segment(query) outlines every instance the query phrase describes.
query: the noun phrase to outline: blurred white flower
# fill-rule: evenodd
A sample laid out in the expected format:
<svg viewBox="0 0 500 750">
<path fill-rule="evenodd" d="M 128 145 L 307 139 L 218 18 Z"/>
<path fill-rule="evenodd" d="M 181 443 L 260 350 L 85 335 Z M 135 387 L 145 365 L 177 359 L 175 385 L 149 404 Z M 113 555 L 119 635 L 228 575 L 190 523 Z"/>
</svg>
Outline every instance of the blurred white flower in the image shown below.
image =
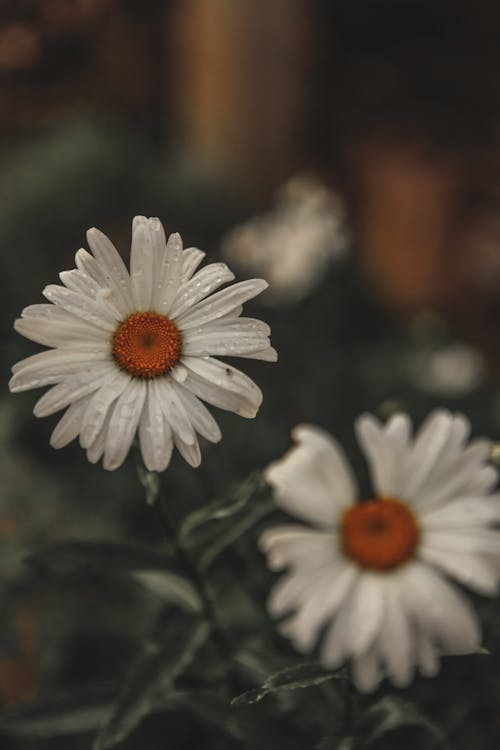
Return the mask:
<svg viewBox="0 0 500 750">
<path fill-rule="evenodd" d="M 412 439 L 410 418 L 404 414 L 394 415 L 384 426 L 370 415 L 364 415 L 356 422 L 357 436 L 370 466 L 376 498 L 358 503 L 358 488 L 342 450 L 330 436 L 314 426 L 298 426 L 292 433 L 298 445 L 267 469 L 267 479 L 274 488 L 277 502 L 283 509 L 313 525 L 313 529 L 299 525 L 275 527 L 264 532 L 260 541 L 271 569 L 290 569 L 270 594 L 269 607 L 274 617 L 292 613 L 281 627 L 299 651 L 310 652 L 323 633 L 320 657 L 324 667 L 334 668 L 351 659 L 354 679 L 360 691 L 371 691 L 385 675 L 399 687 L 410 683 L 415 667 L 428 677 L 438 671 L 439 653 L 465 653 L 477 651 L 481 640 L 479 621 L 467 600 L 448 579 L 453 578 L 480 593 L 494 596 L 500 576 L 500 533 L 491 526 L 500 520 L 500 494 L 490 495 L 498 473 L 487 462 L 491 449 L 487 440 L 474 440 L 466 447 L 470 426 L 465 417 L 435 410 Z"/>
<path fill-rule="evenodd" d="M 279 195 L 276 207 L 271 212 L 250 220 L 232 231 L 224 241 L 222 251 L 226 258 L 248 271 L 265 275 L 271 285 L 269 299 L 280 301 L 292 301 L 300 299 L 310 292 L 331 263 L 345 253 L 347 243 L 343 210 L 339 199 L 320 182 L 312 178 L 296 177 L 287 182 Z"/>
<path fill-rule="evenodd" d="M 265 323 L 241 316 L 243 303 L 261 293 L 268 285 L 263 279 L 251 279 L 212 293 L 235 276 L 224 263 L 213 263 L 195 272 L 205 254 L 196 248 L 183 249 L 179 234 L 171 234 L 167 242 L 160 220 L 138 216 L 133 221 L 130 274 L 111 241 L 95 227 L 86 233 L 93 255 L 81 248 L 75 255 L 76 269 L 59 274 L 64 286 L 50 284 L 43 293 L 51 303 L 27 306 L 14 326 L 19 333 L 52 349 L 27 358 L 14 366 L 9 388 L 14 392 L 54 385 L 35 405 L 34 414 L 42 418 L 68 407 L 51 436 L 51 446 L 61 448 L 78 436 L 92 463 L 103 457 L 104 469 L 116 469 L 125 459 L 137 431 L 143 459 L 148 470 L 162 471 L 168 466 L 174 444 L 189 464 L 197 467 L 201 459 L 197 433 L 214 443 L 222 438 L 218 425 L 199 399 L 249 418 L 255 416 L 263 397 L 259 388 L 245 374 L 213 356 L 235 356 L 274 361 L 277 355 L 269 342 L 270 329 Z"/>
<path fill-rule="evenodd" d="M 479 386 L 484 378 L 485 370 L 483 359 L 479 353 L 465 344 L 456 343 L 419 353 L 412 358 L 410 364 L 410 374 L 417 387 L 427 392 L 440 396 L 459 397 L 471 391 Z"/>
</svg>

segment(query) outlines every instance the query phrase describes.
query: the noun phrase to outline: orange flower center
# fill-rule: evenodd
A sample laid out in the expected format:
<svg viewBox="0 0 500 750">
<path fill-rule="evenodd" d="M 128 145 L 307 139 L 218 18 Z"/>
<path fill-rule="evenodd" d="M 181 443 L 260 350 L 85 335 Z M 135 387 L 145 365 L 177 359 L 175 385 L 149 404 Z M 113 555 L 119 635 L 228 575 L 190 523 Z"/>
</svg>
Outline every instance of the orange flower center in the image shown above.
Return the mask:
<svg viewBox="0 0 500 750">
<path fill-rule="evenodd" d="M 384 498 L 363 502 L 347 510 L 342 518 L 341 529 L 343 547 L 346 555 L 362 566 L 377 570 L 386 570 L 396 567 L 412 557 L 419 539 L 419 529 L 414 515 L 406 504 L 396 499 Z"/>
<path fill-rule="evenodd" d="M 174 322 L 162 315 L 151 312 L 138 312 L 131 315 L 119 325 L 113 336 L 112 353 L 119 366 L 135 377 L 151 379 L 166 373 L 178 362 L 181 352 L 181 336 Z"/>
</svg>

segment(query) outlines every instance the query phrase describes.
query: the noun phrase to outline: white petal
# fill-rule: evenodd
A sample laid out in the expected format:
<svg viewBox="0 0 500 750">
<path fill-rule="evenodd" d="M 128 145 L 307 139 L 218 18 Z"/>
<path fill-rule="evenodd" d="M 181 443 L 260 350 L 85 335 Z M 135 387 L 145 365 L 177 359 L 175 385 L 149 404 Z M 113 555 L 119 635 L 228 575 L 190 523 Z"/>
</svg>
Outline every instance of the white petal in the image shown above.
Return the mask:
<svg viewBox="0 0 500 750">
<path fill-rule="evenodd" d="M 405 499 L 411 502 L 417 507 L 422 500 L 424 486 L 432 470 L 437 466 L 448 449 L 448 444 L 452 437 L 455 425 L 454 418 L 450 413 L 443 410 L 437 410 L 430 415 L 419 430 L 413 446 L 410 451 L 405 469 L 406 473 Z M 458 421 L 456 426 L 461 427 L 462 422 Z"/>
<path fill-rule="evenodd" d="M 111 416 L 111 412 L 108 412 L 105 419 L 102 427 L 99 433 L 93 442 L 86 451 L 89 462 L 95 464 L 100 460 L 104 453 L 105 445 Z"/>
<path fill-rule="evenodd" d="M 207 254 L 206 253 L 197 248 L 191 247 L 185 249 L 182 254 L 182 264 L 181 283 L 186 283 L 191 277 Z"/>
<path fill-rule="evenodd" d="M 434 644 L 431 637 L 426 633 L 418 630 L 415 635 L 416 647 L 416 656 L 421 672 L 424 676 L 431 677 L 435 676 L 439 670 L 439 660 L 438 649 Z"/>
<path fill-rule="evenodd" d="M 292 431 L 292 438 L 298 443 L 308 446 L 321 458 L 322 466 L 331 485 L 332 492 L 335 496 L 335 501 L 345 509 L 353 503 L 358 493 L 357 484 L 349 464 L 341 447 L 327 432 L 316 426 L 303 424 L 295 427 Z"/>
<path fill-rule="evenodd" d="M 271 615 L 275 617 L 279 617 L 291 611 L 301 604 L 307 597 L 311 582 L 310 574 L 299 571 L 293 571 L 287 575 L 282 576 L 272 590 L 267 603 L 268 609 Z"/>
<path fill-rule="evenodd" d="M 36 342 L 49 347 L 66 346 L 73 346 L 76 340 L 89 343 L 100 343 L 109 341 L 109 333 L 86 322 L 77 318 L 59 307 L 51 304 L 28 306 L 22 313 L 23 317 L 15 321 L 14 328 L 22 335 Z"/>
<path fill-rule="evenodd" d="M 59 276 L 63 284 L 69 289 L 87 296 L 95 300 L 102 288 L 95 280 L 84 271 L 76 270 L 62 271 Z"/>
<path fill-rule="evenodd" d="M 383 576 L 365 571 L 358 579 L 356 584 L 352 588 L 348 597 L 344 602 L 333 624 L 330 628 L 325 637 L 322 650 L 322 661 L 328 666 L 335 666 L 341 663 L 348 656 L 360 656 L 367 651 L 375 640 L 379 631 L 383 616 L 384 592 L 385 581 Z"/>
<path fill-rule="evenodd" d="M 110 306 L 106 304 L 105 300 L 92 300 L 89 298 L 58 285 L 49 285 L 44 289 L 43 294 L 52 303 L 58 305 L 73 315 L 107 331 L 112 332 L 115 330 L 118 319 Z"/>
<path fill-rule="evenodd" d="M 369 463 L 375 492 L 380 497 L 400 497 L 404 489 L 404 478 L 401 471 L 403 459 L 407 451 L 411 427 L 411 423 L 407 415 L 399 414 L 394 415 L 384 428 L 372 415 L 366 414 L 358 418 L 355 425 L 358 440 Z"/>
<path fill-rule="evenodd" d="M 441 465 L 435 469 L 419 492 L 419 497 L 415 502 L 420 514 L 448 503 L 455 498 L 490 490 L 497 477 L 496 472 L 491 466 L 485 465 L 490 456 L 490 444 L 486 441 L 475 441 L 465 449 L 460 451 L 457 456 L 450 460 L 442 460 Z"/>
<path fill-rule="evenodd" d="M 268 338 L 271 332 L 269 325 L 259 319 L 255 319 L 244 317 L 224 316 L 224 317 L 198 327 L 189 329 L 184 336 L 186 341 L 194 342 L 206 335 L 214 333 L 224 333 L 231 332 L 244 335 L 259 334 L 264 338 Z"/>
<path fill-rule="evenodd" d="M 37 417 L 44 417 L 54 413 L 66 407 L 71 403 L 97 390 L 115 368 L 113 364 L 107 362 L 103 363 L 93 363 L 93 366 L 74 375 L 69 376 L 63 381 L 53 387 L 39 399 L 35 405 L 33 412 Z"/>
<path fill-rule="evenodd" d="M 376 649 L 371 648 L 363 655 L 353 660 L 352 668 L 353 674 L 353 679 L 359 691 L 366 693 L 371 692 L 376 688 L 382 677 L 381 667 Z"/>
<path fill-rule="evenodd" d="M 146 400 L 139 426 L 139 435 L 142 455 L 146 468 L 150 471 L 165 471 L 170 461 L 173 448 L 173 440 L 171 430 L 156 399 L 155 393 L 149 382 Z"/>
<path fill-rule="evenodd" d="M 198 302 L 211 294 L 223 284 L 233 280 L 235 276 L 230 270 L 225 263 L 214 263 L 204 267 L 187 282 L 182 285 L 179 289 L 172 304 L 169 314 L 171 318 L 175 319 Z"/>
<path fill-rule="evenodd" d="M 222 436 L 221 432 L 214 418 L 198 398 L 182 385 L 173 381 L 171 383 L 177 394 L 186 412 L 191 423 L 196 431 L 206 439 L 213 443 L 219 442 Z"/>
<path fill-rule="evenodd" d="M 183 254 L 181 237 L 178 233 L 170 234 L 166 247 L 165 252 L 161 260 L 161 265 L 158 272 L 158 279 L 154 299 L 154 308 L 156 312 L 168 316 L 173 302 L 179 288 L 181 282 L 182 264 L 182 258 Z"/>
<path fill-rule="evenodd" d="M 153 289 L 154 257 L 153 252 L 153 239 L 149 221 L 144 216 L 136 216 L 133 221 L 132 232 L 132 240 L 130 262 L 130 271 L 132 299 L 137 310 L 149 310 L 151 304 Z"/>
<path fill-rule="evenodd" d="M 461 550 L 455 552 L 437 547 L 432 547 L 423 543 L 420 548 L 419 556 L 426 562 L 439 568 L 446 574 L 454 578 L 463 584 L 485 595 L 493 596 L 497 593 L 499 579 L 498 566 L 493 566 L 491 562 L 473 553 L 467 553 Z M 500 559 L 500 548 L 497 555 Z"/>
<path fill-rule="evenodd" d="M 183 345 L 182 351 L 184 356 L 196 356 L 200 357 L 215 356 L 232 356 L 249 355 L 267 348 L 269 344 L 268 336 L 256 327 L 252 331 L 249 325 L 232 323 L 225 320 L 221 326 L 208 325 L 182 333 Z"/>
<path fill-rule="evenodd" d="M 323 568 L 331 568 L 338 563 L 339 558 L 338 541 L 335 535 L 329 532 L 319 531 L 302 526 L 287 525 L 268 529 L 260 536 L 259 543 L 262 550 L 266 552 L 268 559 L 268 567 L 274 571 L 286 567 L 296 567 L 303 571 L 319 570 Z"/>
<path fill-rule="evenodd" d="M 333 568 L 321 577 L 313 578 L 309 589 L 302 605 L 295 616 L 286 623 L 286 633 L 293 641 L 295 647 L 300 651 L 309 652 L 314 646 L 324 625 L 334 617 L 337 611 L 342 605 L 350 590 L 355 584 L 359 571 L 355 566 L 340 560 L 337 569 Z"/>
<path fill-rule="evenodd" d="M 141 415 L 146 394 L 146 385 L 144 381 L 137 379 L 132 379 L 128 384 L 116 402 L 112 407 L 110 419 L 105 441 L 103 467 L 107 470 L 114 470 L 122 464 L 128 453 L 135 435 Z"/>
<path fill-rule="evenodd" d="M 465 497 L 449 502 L 445 505 L 429 509 L 420 514 L 420 523 L 426 529 L 430 530 L 464 528 L 469 528 L 477 526 L 485 526 L 495 523 L 500 523 L 500 492 L 488 497 Z"/>
<path fill-rule="evenodd" d="M 167 377 L 154 379 L 151 383 L 156 403 L 163 413 L 170 426 L 173 433 L 179 437 L 181 441 L 189 445 L 193 445 L 196 439 L 194 428 L 182 403 L 171 379 Z"/>
<path fill-rule="evenodd" d="M 175 445 L 178 450 L 187 463 L 196 469 L 201 463 L 201 454 L 198 441 L 196 435 L 193 444 L 187 444 L 180 438 L 178 434 L 174 433 L 173 436 Z"/>
<path fill-rule="evenodd" d="M 109 286 L 113 293 L 113 300 L 124 317 L 133 311 L 130 288 L 130 277 L 124 262 L 113 244 L 106 235 L 96 228 L 92 228 L 87 231 L 87 241 L 99 265 L 99 269 L 104 279 L 104 286 Z M 77 253 L 76 260 L 78 266 L 78 260 L 85 267 L 85 258 Z M 92 264 L 87 263 L 87 271 L 92 275 Z M 97 281 L 102 285 L 103 281 L 94 275 Z"/>
<path fill-rule="evenodd" d="M 484 528 L 473 527 L 469 528 L 439 529 L 425 528 L 422 538 L 422 545 L 444 551 L 471 553 L 481 554 L 500 555 L 500 532 L 489 528 Z"/>
<path fill-rule="evenodd" d="M 420 630 L 430 638 L 437 640 L 442 651 L 452 653 L 468 653 L 477 651 L 480 643 L 480 629 L 475 613 L 465 598 L 458 593 L 451 585 L 447 583 L 430 567 L 422 563 L 413 562 L 406 565 L 397 579 L 403 605 Z"/>
<path fill-rule="evenodd" d="M 119 370 L 115 370 L 93 395 L 90 400 L 86 411 L 83 418 L 80 436 L 80 445 L 84 448 L 88 448 L 95 440 L 101 430 L 112 404 L 121 394 L 124 391 L 131 379 L 131 376 Z"/>
<path fill-rule="evenodd" d="M 385 595 L 383 620 L 379 632 L 377 648 L 385 664 L 388 675 L 392 682 L 399 687 L 403 687 L 409 684 L 413 675 L 413 668 L 415 661 L 415 646 L 412 625 L 399 596 L 399 589 L 396 578 L 397 571 L 387 575 L 385 584 Z"/>
<path fill-rule="evenodd" d="M 278 362 L 278 353 L 272 346 L 268 346 L 261 350 L 248 353 L 240 353 L 236 356 L 240 357 L 249 358 L 257 360 L 272 362 Z"/>
<path fill-rule="evenodd" d="M 237 318 L 242 315 L 243 309 L 243 305 L 238 305 L 230 309 L 225 315 L 221 316 L 218 320 L 223 320 L 226 318 Z"/>
<path fill-rule="evenodd" d="M 345 458 L 339 446 L 325 433 L 318 428 L 304 425 L 295 429 L 293 434 L 298 443 L 280 460 L 271 464 L 265 472 L 266 480 L 274 487 L 278 504 L 293 515 L 324 526 L 333 527 L 338 521 L 342 513 L 353 501 L 355 494 L 355 485 Z"/>
<path fill-rule="evenodd" d="M 95 363 L 109 362 L 109 353 L 96 345 L 97 351 L 70 349 L 57 349 L 41 352 L 17 363 L 14 376 L 10 379 L 9 386 L 11 392 L 18 392 L 54 384 L 59 382 L 68 376 L 79 372 L 88 370 Z"/>
<path fill-rule="evenodd" d="M 158 294 L 161 289 L 161 282 L 160 277 L 161 271 L 167 250 L 167 244 L 165 232 L 161 222 L 158 218 L 154 217 L 149 219 L 149 227 L 152 245 L 153 265 L 153 276 L 152 293 L 150 307 L 151 310 L 156 310 L 156 305 Z"/>
<path fill-rule="evenodd" d="M 50 443 L 53 448 L 58 449 L 64 447 L 77 437 L 80 431 L 82 422 L 82 418 L 88 403 L 90 396 L 86 396 L 68 407 L 53 431 L 50 439 Z"/>
<path fill-rule="evenodd" d="M 109 286 L 107 278 L 103 268 L 93 255 L 83 248 L 80 248 L 75 255 L 75 262 L 77 269 L 91 277 L 102 288 L 109 288 Z"/>
<path fill-rule="evenodd" d="M 222 317 L 235 307 L 258 295 L 268 287 L 268 283 L 261 279 L 253 279 L 246 281 L 237 283 L 214 294 L 194 306 L 178 317 L 176 322 L 182 331 L 199 326 Z"/>
<path fill-rule="evenodd" d="M 87 343 L 100 344 L 109 341 L 109 334 L 101 329 L 90 326 L 76 318 L 67 321 L 51 320 L 44 320 L 33 317 L 19 318 L 14 322 L 14 329 L 23 336 L 39 344 L 52 347 L 61 346 L 72 346 L 76 340 Z M 46 305 L 63 313 L 69 317 L 69 313 L 53 305 Z"/>
<path fill-rule="evenodd" d="M 201 399 L 215 406 L 235 413 L 247 418 L 254 418 L 263 399 L 261 390 L 250 378 L 236 368 L 212 358 L 182 357 L 181 362 L 187 371 L 187 375 L 181 380 L 183 385 Z M 180 372 L 173 370 L 171 375 L 176 378 Z"/>
</svg>

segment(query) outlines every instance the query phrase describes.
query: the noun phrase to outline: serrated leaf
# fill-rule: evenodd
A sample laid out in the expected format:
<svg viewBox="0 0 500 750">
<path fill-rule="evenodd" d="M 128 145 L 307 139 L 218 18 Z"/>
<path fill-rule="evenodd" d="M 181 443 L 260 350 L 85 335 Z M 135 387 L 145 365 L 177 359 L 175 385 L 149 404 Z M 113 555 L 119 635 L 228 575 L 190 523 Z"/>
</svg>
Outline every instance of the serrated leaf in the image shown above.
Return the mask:
<svg viewBox="0 0 500 750">
<path fill-rule="evenodd" d="M 444 737 L 440 728 L 423 715 L 415 705 L 394 696 L 386 696 L 377 702 L 365 715 L 361 726 L 362 748 L 370 748 L 374 743 L 393 731 L 405 727 L 418 728 L 430 735 L 441 747 L 445 749 Z"/>
<path fill-rule="evenodd" d="M 183 577 L 165 570 L 143 570 L 131 572 L 132 578 L 153 593 L 166 601 L 176 603 L 188 610 L 199 613 L 202 609 L 202 602 L 197 592 L 191 583 Z"/>
<path fill-rule="evenodd" d="M 163 695 L 165 702 L 175 681 L 188 667 L 198 650 L 206 640 L 210 627 L 203 621 L 197 620 L 184 623 L 181 629 L 172 634 L 162 643 L 149 646 L 137 662 L 113 708 L 109 720 L 101 730 L 94 745 L 94 750 L 106 750 L 126 738 L 144 717 L 158 709 L 158 694 Z"/>
<path fill-rule="evenodd" d="M 229 518 L 240 512 L 247 504 L 255 492 L 262 483 L 262 476 L 260 472 L 254 472 L 243 482 L 236 487 L 227 498 L 220 499 L 208 504 L 202 508 L 191 513 L 185 518 L 179 529 L 179 537 L 180 543 L 187 546 L 191 546 L 193 534 L 198 528 L 214 521 L 218 521 Z"/>
<path fill-rule="evenodd" d="M 345 670 L 338 670 L 334 672 L 328 672 L 324 670 L 316 663 L 306 663 L 287 668 L 269 676 L 259 688 L 250 690 L 238 696 L 231 701 L 232 705 L 254 704 L 260 701 L 269 693 L 273 693 L 283 691 L 289 691 L 306 688 L 319 685 L 327 681 L 337 679 L 346 679 L 346 675 Z"/>
<path fill-rule="evenodd" d="M 7 710 L 0 714 L 0 731 L 16 737 L 31 738 L 47 738 L 51 737 L 76 734 L 96 730 L 107 718 L 110 714 L 113 701 L 114 690 L 109 689 L 96 694 L 78 694 L 62 699 L 56 699 L 23 707 Z"/>
</svg>

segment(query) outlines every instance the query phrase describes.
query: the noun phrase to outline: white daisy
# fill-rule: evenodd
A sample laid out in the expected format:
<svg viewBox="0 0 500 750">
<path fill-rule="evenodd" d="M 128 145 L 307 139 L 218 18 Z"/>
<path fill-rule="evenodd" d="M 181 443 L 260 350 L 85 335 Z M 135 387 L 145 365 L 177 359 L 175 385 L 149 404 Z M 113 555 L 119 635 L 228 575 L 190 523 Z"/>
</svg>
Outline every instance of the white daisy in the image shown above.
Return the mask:
<svg viewBox="0 0 500 750">
<path fill-rule="evenodd" d="M 260 541 L 271 569 L 289 568 L 270 595 L 269 606 L 271 614 L 278 617 L 293 612 L 282 628 L 298 650 L 309 653 L 322 635 L 320 658 L 325 667 L 334 668 L 351 659 L 354 679 L 360 690 L 371 691 L 385 675 L 400 687 L 410 683 L 415 667 L 429 677 L 437 672 L 439 654 L 476 652 L 480 644 L 480 626 L 471 605 L 448 579 L 452 578 L 482 594 L 494 596 L 500 576 L 500 533 L 491 526 L 500 520 L 500 494 L 490 494 L 498 478 L 495 470 L 487 463 L 491 448 L 487 440 L 475 440 L 466 446 L 470 425 L 465 417 L 435 410 L 411 440 L 411 422 L 406 414 L 395 414 L 384 427 L 372 415 L 362 415 L 356 425 L 358 439 L 367 458 L 373 480 L 375 499 L 357 503 L 358 488 L 342 450 L 328 434 L 313 426 L 298 426 L 292 434 L 298 445 L 267 469 L 267 479 L 274 488 L 278 504 L 285 510 L 313 525 L 313 529 L 296 524 L 265 530 Z"/>
<path fill-rule="evenodd" d="M 276 361 L 277 356 L 269 341 L 270 327 L 258 320 L 241 317 L 243 303 L 261 293 L 268 285 L 262 278 L 243 281 L 211 294 L 235 277 L 224 263 L 213 263 L 196 271 L 205 254 L 197 248 L 184 249 L 178 233 L 166 238 L 160 220 L 138 216 L 133 221 L 130 273 L 110 240 L 95 227 L 86 233 L 93 255 L 81 248 L 75 255 L 76 269 L 59 274 L 64 286 L 50 284 L 43 293 L 50 303 L 27 306 L 14 326 L 19 333 L 52 349 L 27 358 L 14 366 L 9 388 L 14 392 L 54 385 L 35 405 L 34 414 L 41 418 L 68 407 L 51 436 L 51 446 L 61 448 L 78 436 L 92 463 L 103 457 L 104 469 L 115 469 L 123 463 L 137 431 L 144 463 L 150 471 L 163 471 L 169 463 L 174 445 L 193 467 L 201 461 L 197 432 L 212 443 L 221 439 L 219 427 L 200 399 L 248 418 L 255 416 L 263 398 L 260 389 L 242 372 L 214 357 L 221 355 Z"/>
</svg>

